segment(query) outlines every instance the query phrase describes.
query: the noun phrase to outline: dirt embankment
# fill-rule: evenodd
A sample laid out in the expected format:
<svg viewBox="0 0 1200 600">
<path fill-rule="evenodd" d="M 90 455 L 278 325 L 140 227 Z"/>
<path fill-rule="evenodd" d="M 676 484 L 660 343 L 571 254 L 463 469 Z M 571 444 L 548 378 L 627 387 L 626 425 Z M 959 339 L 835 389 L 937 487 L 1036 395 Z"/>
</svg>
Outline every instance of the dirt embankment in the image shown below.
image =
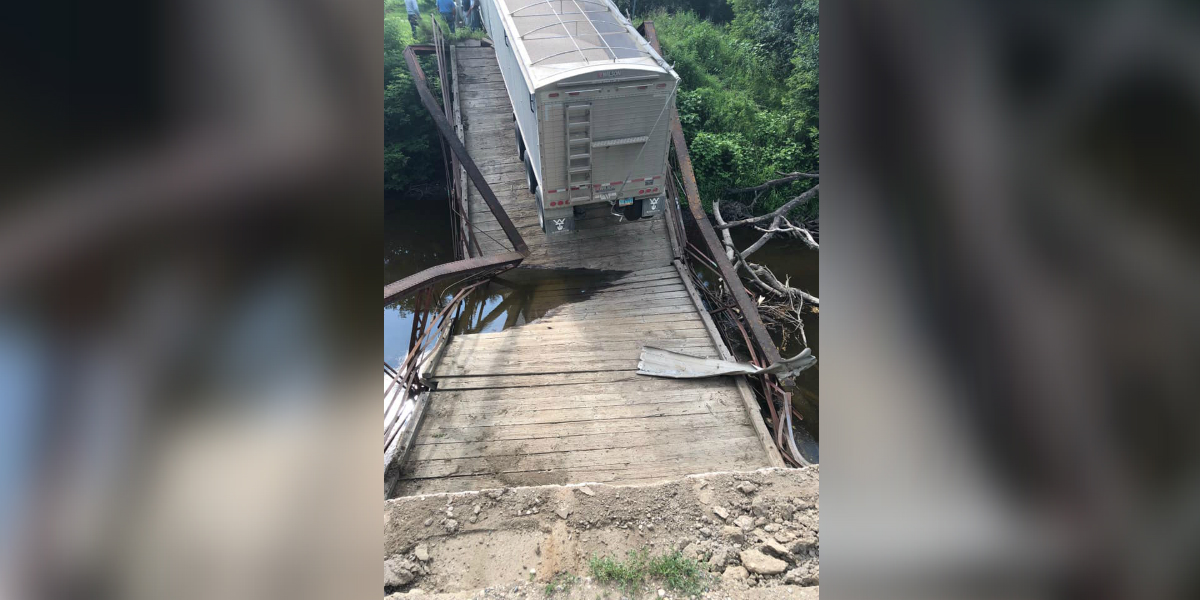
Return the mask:
<svg viewBox="0 0 1200 600">
<path fill-rule="evenodd" d="M 819 584 L 819 501 L 818 468 L 796 470 L 770 469 L 749 472 L 696 475 L 660 484 L 622 487 L 595 484 L 517 488 L 400 498 L 385 502 L 385 592 L 393 600 L 412 598 L 595 598 L 617 600 L 621 598 L 816 598 Z M 631 550 L 659 557 L 675 551 L 698 562 L 705 592 L 677 591 L 660 578 L 648 577 L 645 585 L 635 589 L 597 580 L 589 564 L 594 557 L 610 556 L 622 561 Z"/>
</svg>

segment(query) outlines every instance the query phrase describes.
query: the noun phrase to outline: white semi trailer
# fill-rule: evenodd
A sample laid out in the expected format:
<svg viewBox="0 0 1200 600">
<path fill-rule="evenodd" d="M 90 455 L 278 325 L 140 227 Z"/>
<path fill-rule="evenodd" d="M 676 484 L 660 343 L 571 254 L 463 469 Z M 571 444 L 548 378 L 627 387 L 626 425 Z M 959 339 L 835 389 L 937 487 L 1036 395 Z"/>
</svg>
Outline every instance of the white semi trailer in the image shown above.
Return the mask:
<svg viewBox="0 0 1200 600">
<path fill-rule="evenodd" d="M 665 188 L 669 139 L 669 110 L 680 78 L 609 0 L 481 0 L 481 16 L 494 45 L 497 59 L 513 109 L 518 152 L 524 162 L 529 189 L 534 194 L 543 231 L 550 235 L 574 231 L 576 210 L 597 203 L 608 203 L 628 219 L 649 218 L 665 210 Z"/>
</svg>

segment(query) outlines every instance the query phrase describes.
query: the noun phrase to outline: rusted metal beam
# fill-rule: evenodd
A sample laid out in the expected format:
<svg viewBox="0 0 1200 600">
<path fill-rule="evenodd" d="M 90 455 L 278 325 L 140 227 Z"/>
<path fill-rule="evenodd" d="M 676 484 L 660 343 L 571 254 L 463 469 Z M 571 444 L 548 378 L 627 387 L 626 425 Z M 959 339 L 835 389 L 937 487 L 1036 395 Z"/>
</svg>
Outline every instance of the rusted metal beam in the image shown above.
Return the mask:
<svg viewBox="0 0 1200 600">
<path fill-rule="evenodd" d="M 424 73 L 417 60 L 413 47 L 409 46 L 404 52 L 406 62 L 418 91 L 419 96 L 434 122 L 440 134 L 464 168 L 504 232 L 516 252 L 523 256 L 528 256 L 529 250 L 524 240 L 510 219 L 481 172 L 454 131 L 428 87 Z"/>
<path fill-rule="evenodd" d="M 673 143 L 688 202 L 690 213 L 705 242 L 708 252 L 716 263 L 725 282 L 731 291 L 755 341 L 762 350 L 768 364 L 781 362 L 782 357 L 766 329 L 755 305 L 734 268 L 726 256 L 712 226 L 703 210 L 688 149 L 676 107 L 672 104 L 670 108 L 670 124 Z M 653 22 L 646 20 L 643 24 L 643 34 L 657 52 L 661 53 Z"/>
<path fill-rule="evenodd" d="M 434 266 L 394 282 L 385 286 L 384 291 L 385 306 L 429 285 L 457 277 L 464 278 L 470 275 L 492 270 L 499 272 L 513 268 L 520 264 L 526 256 L 515 251 L 496 255 L 466 259 Z"/>
</svg>

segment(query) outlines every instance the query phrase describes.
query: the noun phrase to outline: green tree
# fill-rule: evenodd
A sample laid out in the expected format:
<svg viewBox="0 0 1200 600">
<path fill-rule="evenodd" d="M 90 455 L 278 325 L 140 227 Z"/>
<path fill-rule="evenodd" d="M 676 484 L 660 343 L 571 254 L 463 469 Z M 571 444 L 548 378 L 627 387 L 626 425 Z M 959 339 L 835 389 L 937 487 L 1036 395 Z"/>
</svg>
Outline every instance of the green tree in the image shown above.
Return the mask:
<svg viewBox="0 0 1200 600">
<path fill-rule="evenodd" d="M 736 26 L 738 19 L 749 22 L 740 11 L 754 10 L 754 5 L 739 2 L 734 5 L 736 15 L 732 24 L 724 25 L 705 20 L 690 12 L 658 13 L 653 16 L 665 57 L 673 63 L 682 81 L 676 102 L 686 134 L 702 200 L 710 208 L 712 199 L 722 197 L 727 189 L 752 186 L 777 177 L 780 172 L 815 171 L 819 168 L 818 45 L 816 16 L 795 21 L 789 58 L 781 67 L 762 50 L 762 42 L 745 37 L 748 30 Z M 812 185 L 809 179 L 778 188 L 759 199 L 754 208 L 758 213 L 772 210 Z M 815 215 L 816 201 L 806 206 L 803 211 Z M 816 10 L 815 1 L 809 8 Z"/>
<path fill-rule="evenodd" d="M 402 18 L 384 18 L 384 185 L 386 191 L 404 191 L 415 185 L 441 180 L 441 159 L 437 144 L 437 134 L 432 122 L 420 101 L 403 57 L 404 48 L 412 42 L 411 31 L 406 16 Z"/>
</svg>

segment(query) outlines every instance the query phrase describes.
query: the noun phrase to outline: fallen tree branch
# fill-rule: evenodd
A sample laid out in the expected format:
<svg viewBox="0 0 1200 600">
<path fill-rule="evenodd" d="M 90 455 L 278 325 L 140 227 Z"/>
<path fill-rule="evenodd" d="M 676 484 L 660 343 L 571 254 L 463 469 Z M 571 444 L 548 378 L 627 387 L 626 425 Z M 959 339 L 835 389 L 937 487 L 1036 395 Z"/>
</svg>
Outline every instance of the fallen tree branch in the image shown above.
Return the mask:
<svg viewBox="0 0 1200 600">
<path fill-rule="evenodd" d="M 780 225 L 783 218 L 778 215 L 772 223 L 770 230 L 762 230 L 766 232 L 755 242 L 745 250 L 740 253 L 740 258 L 745 259 L 753 253 L 765 245 L 767 241 L 773 237 L 775 232 Z M 728 235 L 727 229 L 721 233 Z"/>
<path fill-rule="evenodd" d="M 760 192 L 775 187 L 796 181 L 800 179 L 819 179 L 819 173 L 806 173 L 794 172 L 792 173 L 783 174 L 782 178 L 765 182 L 757 186 L 744 188 L 730 189 L 726 190 L 726 193 L 733 194 L 737 194 L 753 192 Z"/>
<path fill-rule="evenodd" d="M 817 185 L 789 201 L 771 213 L 727 223 L 718 223 L 716 229 L 722 230 L 737 226 L 761 222 L 781 216 L 786 216 L 788 212 L 816 196 L 819 189 L 819 183 Z M 714 207 L 718 201 L 714 199 Z"/>
<path fill-rule="evenodd" d="M 782 233 L 802 240 L 810 249 L 819 250 L 819 245 L 808 229 L 794 224 L 782 217 L 778 217 L 768 229 L 755 226 L 755 229 L 764 233 L 764 238 L 768 235 L 772 235 L 776 233 Z M 748 253 L 743 253 L 744 257 Z"/>
<path fill-rule="evenodd" d="M 728 228 L 717 227 L 722 236 L 722 241 L 725 247 L 727 258 L 730 262 L 735 262 L 736 248 L 733 242 Z M 714 199 L 713 204 L 713 214 L 719 226 L 724 225 L 725 223 L 720 211 L 720 204 L 719 200 Z"/>
<path fill-rule="evenodd" d="M 808 303 L 819 307 L 820 299 L 807 293 L 784 282 L 780 282 L 770 270 L 764 266 L 746 262 L 746 267 L 754 276 L 754 280 L 765 286 L 769 290 L 775 293 L 777 296 L 798 298 Z"/>
</svg>

